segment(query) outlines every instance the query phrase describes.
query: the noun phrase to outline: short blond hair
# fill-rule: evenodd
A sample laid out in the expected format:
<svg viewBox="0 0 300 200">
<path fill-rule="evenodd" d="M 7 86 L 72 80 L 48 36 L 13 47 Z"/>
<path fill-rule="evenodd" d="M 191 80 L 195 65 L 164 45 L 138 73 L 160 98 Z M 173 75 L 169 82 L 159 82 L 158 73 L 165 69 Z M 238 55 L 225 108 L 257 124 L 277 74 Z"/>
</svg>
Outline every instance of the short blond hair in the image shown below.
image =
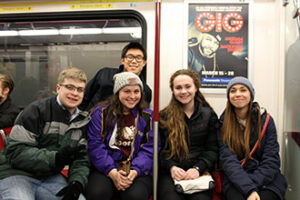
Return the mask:
<svg viewBox="0 0 300 200">
<path fill-rule="evenodd" d="M 84 73 L 81 69 L 74 67 L 69 67 L 61 71 L 58 77 L 58 84 L 62 84 L 66 78 L 68 78 L 81 81 L 85 83 L 87 83 L 87 77 L 85 73 L 85 71 Z"/>
</svg>

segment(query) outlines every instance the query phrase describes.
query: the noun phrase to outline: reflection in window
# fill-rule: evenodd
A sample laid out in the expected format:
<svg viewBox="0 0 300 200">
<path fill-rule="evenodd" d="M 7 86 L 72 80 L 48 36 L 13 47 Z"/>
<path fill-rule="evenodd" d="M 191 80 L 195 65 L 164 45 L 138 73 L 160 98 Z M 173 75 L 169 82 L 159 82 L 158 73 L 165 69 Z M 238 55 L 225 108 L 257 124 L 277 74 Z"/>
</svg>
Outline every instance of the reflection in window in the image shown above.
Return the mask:
<svg viewBox="0 0 300 200">
<path fill-rule="evenodd" d="M 90 20 L 72 20 L 28 21 L 0 22 L 0 73 L 10 74 L 13 78 L 15 82 L 15 88 L 12 94 L 13 102 L 21 107 L 24 107 L 34 100 L 54 95 L 56 90 L 55 86 L 59 72 L 66 67 L 73 66 L 83 69 L 90 80 L 100 68 L 107 67 L 119 67 L 120 63 L 121 50 L 128 42 L 135 41 L 142 42 L 142 26 L 138 20 L 132 18 L 106 19 Z"/>
</svg>

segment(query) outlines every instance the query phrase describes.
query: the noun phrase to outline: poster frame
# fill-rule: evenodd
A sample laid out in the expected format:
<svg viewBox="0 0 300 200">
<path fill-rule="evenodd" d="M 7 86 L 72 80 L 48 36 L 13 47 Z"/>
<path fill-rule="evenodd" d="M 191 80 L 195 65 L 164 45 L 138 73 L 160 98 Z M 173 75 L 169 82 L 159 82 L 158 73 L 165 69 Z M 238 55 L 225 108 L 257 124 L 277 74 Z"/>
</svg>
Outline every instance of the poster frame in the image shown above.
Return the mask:
<svg viewBox="0 0 300 200">
<path fill-rule="evenodd" d="M 189 5 L 192 4 L 197 4 L 201 5 L 206 4 L 222 4 L 222 5 L 226 4 L 230 5 L 231 4 L 248 4 L 248 61 L 247 74 L 248 74 L 247 78 L 251 81 L 252 81 L 253 67 L 253 15 L 253 0 L 214 0 L 208 1 L 210 0 L 203 1 L 189 0 L 185 0 L 184 3 L 184 31 L 183 60 L 183 65 L 185 69 L 188 69 L 188 32 L 189 10 Z M 200 88 L 200 91 L 205 94 L 226 94 L 226 88 Z"/>
</svg>

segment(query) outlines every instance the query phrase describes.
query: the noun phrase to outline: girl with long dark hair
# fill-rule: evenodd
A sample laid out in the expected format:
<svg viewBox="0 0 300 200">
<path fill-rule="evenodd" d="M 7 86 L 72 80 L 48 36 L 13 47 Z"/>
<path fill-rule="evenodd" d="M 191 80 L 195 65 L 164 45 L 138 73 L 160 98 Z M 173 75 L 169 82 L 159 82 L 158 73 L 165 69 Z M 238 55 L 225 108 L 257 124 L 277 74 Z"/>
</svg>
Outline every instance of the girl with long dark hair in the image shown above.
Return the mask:
<svg viewBox="0 0 300 200">
<path fill-rule="evenodd" d="M 218 134 L 220 149 L 220 161 L 225 173 L 223 193 L 224 192 L 227 199 L 242 200 L 282 200 L 284 197 L 286 186 L 285 178 L 280 174 L 280 168 L 279 145 L 277 141 L 277 137 L 276 128 L 272 117 L 267 117 L 267 111 L 260 107 L 257 102 L 254 102 L 254 90 L 252 85 L 249 80 L 243 77 L 235 77 L 227 84 L 227 95 L 228 99 L 226 108 L 220 119 L 222 125 Z M 267 120 L 265 132 L 262 130 Z"/>
<path fill-rule="evenodd" d="M 200 77 L 192 70 L 185 69 L 176 71 L 170 78 L 170 87 L 173 94 L 169 105 L 160 112 L 160 133 L 162 148 L 160 155 L 160 174 L 158 186 L 158 197 L 162 200 L 183 200 L 187 199 L 208 200 L 212 199 L 212 192 L 211 190 L 190 194 L 185 194 L 179 193 L 175 190 L 174 181 L 196 179 L 206 171 L 212 171 L 215 163 L 218 157 L 217 132 L 216 126 L 218 120 L 217 116 L 209 104 L 199 90 L 200 86 Z"/>
</svg>

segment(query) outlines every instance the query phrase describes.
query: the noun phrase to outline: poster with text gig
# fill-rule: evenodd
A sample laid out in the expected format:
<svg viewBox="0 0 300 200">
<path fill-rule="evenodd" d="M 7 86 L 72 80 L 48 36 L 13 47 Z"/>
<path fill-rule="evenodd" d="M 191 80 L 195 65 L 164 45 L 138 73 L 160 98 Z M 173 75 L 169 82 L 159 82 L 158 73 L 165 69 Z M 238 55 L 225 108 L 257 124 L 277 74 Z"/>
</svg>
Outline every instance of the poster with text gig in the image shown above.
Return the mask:
<svg viewBox="0 0 300 200">
<path fill-rule="evenodd" d="M 198 73 L 201 78 L 202 88 L 226 88 L 227 83 L 235 76 L 241 76 L 248 77 L 248 11 L 249 5 L 246 3 L 226 4 L 212 3 L 214 4 L 202 3 L 191 3 L 187 6 L 189 7 L 188 22 L 188 67 Z"/>
</svg>

